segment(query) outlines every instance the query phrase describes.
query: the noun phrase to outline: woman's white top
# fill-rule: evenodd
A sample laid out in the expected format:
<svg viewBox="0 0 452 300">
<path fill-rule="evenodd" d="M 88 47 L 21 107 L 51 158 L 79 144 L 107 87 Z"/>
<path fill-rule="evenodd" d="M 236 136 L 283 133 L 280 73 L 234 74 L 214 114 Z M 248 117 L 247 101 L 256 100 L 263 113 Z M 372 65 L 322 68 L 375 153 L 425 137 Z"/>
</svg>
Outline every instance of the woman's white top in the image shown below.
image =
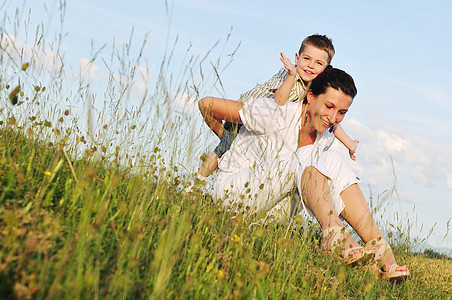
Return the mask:
<svg viewBox="0 0 452 300">
<path fill-rule="evenodd" d="M 272 98 L 255 98 L 249 100 L 242 108 L 239 112 L 240 117 L 244 126 L 242 126 L 229 151 L 226 152 L 219 161 L 219 171 L 222 172 L 232 173 L 258 165 L 268 164 L 278 158 L 278 156 L 288 153 L 295 153 L 298 147 L 298 138 L 301 127 L 302 115 L 302 103 L 287 102 L 284 106 L 278 106 Z M 319 151 L 325 151 L 329 149 L 334 140 L 334 135 L 328 130 L 322 134 L 318 134 L 314 145 L 319 147 Z"/>
</svg>

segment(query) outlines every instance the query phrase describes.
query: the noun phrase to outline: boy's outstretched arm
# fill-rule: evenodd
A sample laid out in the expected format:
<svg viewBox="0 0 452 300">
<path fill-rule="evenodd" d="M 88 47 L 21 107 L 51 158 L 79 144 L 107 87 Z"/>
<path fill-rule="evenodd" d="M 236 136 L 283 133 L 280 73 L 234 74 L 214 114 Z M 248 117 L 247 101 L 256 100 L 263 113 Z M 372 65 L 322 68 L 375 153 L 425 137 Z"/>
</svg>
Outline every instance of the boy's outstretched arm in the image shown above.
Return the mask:
<svg viewBox="0 0 452 300">
<path fill-rule="evenodd" d="M 358 140 L 352 140 L 345 132 L 340 124 L 338 124 L 333 127 L 333 132 L 336 138 L 340 141 L 349 149 L 349 153 L 350 157 L 352 160 L 356 160 L 356 157 L 355 152 L 359 142 Z"/>
<path fill-rule="evenodd" d="M 287 57 L 281 52 L 281 56 L 280 60 L 283 62 L 284 66 L 289 72 L 289 73 L 285 79 L 280 87 L 276 90 L 274 99 L 277 104 L 281 106 L 285 105 L 288 99 L 296 78 L 297 72 L 295 67 Z"/>
<path fill-rule="evenodd" d="M 222 123 L 223 119 L 225 121 L 242 124 L 240 117 L 239 112 L 243 105 L 241 102 L 219 98 L 211 97 L 205 97 L 198 102 L 198 106 L 203 117 L 206 123 L 216 135 L 220 138 L 223 136 L 224 128 Z"/>
</svg>

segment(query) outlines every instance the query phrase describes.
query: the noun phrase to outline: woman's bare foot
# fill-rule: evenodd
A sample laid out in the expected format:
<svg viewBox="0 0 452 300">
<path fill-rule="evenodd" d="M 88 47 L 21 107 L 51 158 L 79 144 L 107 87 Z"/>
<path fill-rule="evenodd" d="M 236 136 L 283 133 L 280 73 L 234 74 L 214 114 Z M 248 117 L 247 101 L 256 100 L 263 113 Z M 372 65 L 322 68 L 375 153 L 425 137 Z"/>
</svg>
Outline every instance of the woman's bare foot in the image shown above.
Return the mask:
<svg viewBox="0 0 452 300">
<path fill-rule="evenodd" d="M 354 265 L 361 264 L 369 260 L 373 259 L 375 251 L 374 247 L 365 248 L 359 245 L 353 238 L 345 229 L 345 227 L 331 227 L 324 230 L 323 235 L 322 246 L 325 250 L 336 253 L 343 257 L 345 264 L 350 266 Z"/>
<path fill-rule="evenodd" d="M 394 255 L 390 246 L 383 237 L 379 237 L 370 241 L 365 245 L 368 247 L 373 247 L 375 250 L 375 259 L 380 265 L 380 272 L 381 276 L 391 279 L 399 279 L 408 277 L 410 274 L 409 270 L 406 265 L 397 265 Z"/>
</svg>

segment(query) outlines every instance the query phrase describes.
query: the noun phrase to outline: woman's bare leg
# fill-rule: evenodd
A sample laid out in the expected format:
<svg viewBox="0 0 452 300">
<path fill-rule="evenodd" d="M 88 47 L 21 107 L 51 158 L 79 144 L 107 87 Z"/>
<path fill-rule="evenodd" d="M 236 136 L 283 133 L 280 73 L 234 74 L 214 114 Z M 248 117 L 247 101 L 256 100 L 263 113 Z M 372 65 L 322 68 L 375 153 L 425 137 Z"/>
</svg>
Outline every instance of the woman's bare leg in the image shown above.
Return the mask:
<svg viewBox="0 0 452 300">
<path fill-rule="evenodd" d="M 307 207 L 312 211 L 323 230 L 333 227 L 343 227 L 342 222 L 336 214 L 332 205 L 331 196 L 329 190 L 328 179 L 315 168 L 313 167 L 307 167 L 303 172 L 301 179 L 301 195 Z M 345 249 L 353 247 L 359 247 L 360 245 L 349 235 L 343 246 Z M 328 241 L 323 241 L 324 245 L 328 244 Z"/>
<path fill-rule="evenodd" d="M 366 242 L 380 237 L 384 239 L 384 237 L 373 218 L 364 196 L 358 184 L 353 184 L 347 188 L 341 193 L 341 197 L 344 202 L 345 207 L 341 214 L 342 217 L 346 220 L 362 239 L 365 243 Z M 381 259 L 383 264 L 388 268 L 393 264 L 396 263 L 392 250 L 388 249 L 383 255 Z M 398 266 L 396 270 L 401 271 L 407 270 L 407 266 Z"/>
</svg>

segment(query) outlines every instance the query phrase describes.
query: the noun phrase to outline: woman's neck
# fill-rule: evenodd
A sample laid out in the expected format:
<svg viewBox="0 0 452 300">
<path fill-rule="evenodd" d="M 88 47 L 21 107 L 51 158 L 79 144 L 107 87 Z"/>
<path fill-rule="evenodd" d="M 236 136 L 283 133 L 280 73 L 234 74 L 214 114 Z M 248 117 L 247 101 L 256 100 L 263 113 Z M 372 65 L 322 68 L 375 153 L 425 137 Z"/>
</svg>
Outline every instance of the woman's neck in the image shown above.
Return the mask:
<svg viewBox="0 0 452 300">
<path fill-rule="evenodd" d="M 314 143 L 316 139 L 317 133 L 317 132 L 312 125 L 310 121 L 309 115 L 307 113 L 307 109 L 308 105 L 307 104 L 303 104 L 302 115 L 302 126 L 299 132 L 298 143 L 298 147 L 302 147 L 306 145 L 310 145 Z"/>
</svg>

